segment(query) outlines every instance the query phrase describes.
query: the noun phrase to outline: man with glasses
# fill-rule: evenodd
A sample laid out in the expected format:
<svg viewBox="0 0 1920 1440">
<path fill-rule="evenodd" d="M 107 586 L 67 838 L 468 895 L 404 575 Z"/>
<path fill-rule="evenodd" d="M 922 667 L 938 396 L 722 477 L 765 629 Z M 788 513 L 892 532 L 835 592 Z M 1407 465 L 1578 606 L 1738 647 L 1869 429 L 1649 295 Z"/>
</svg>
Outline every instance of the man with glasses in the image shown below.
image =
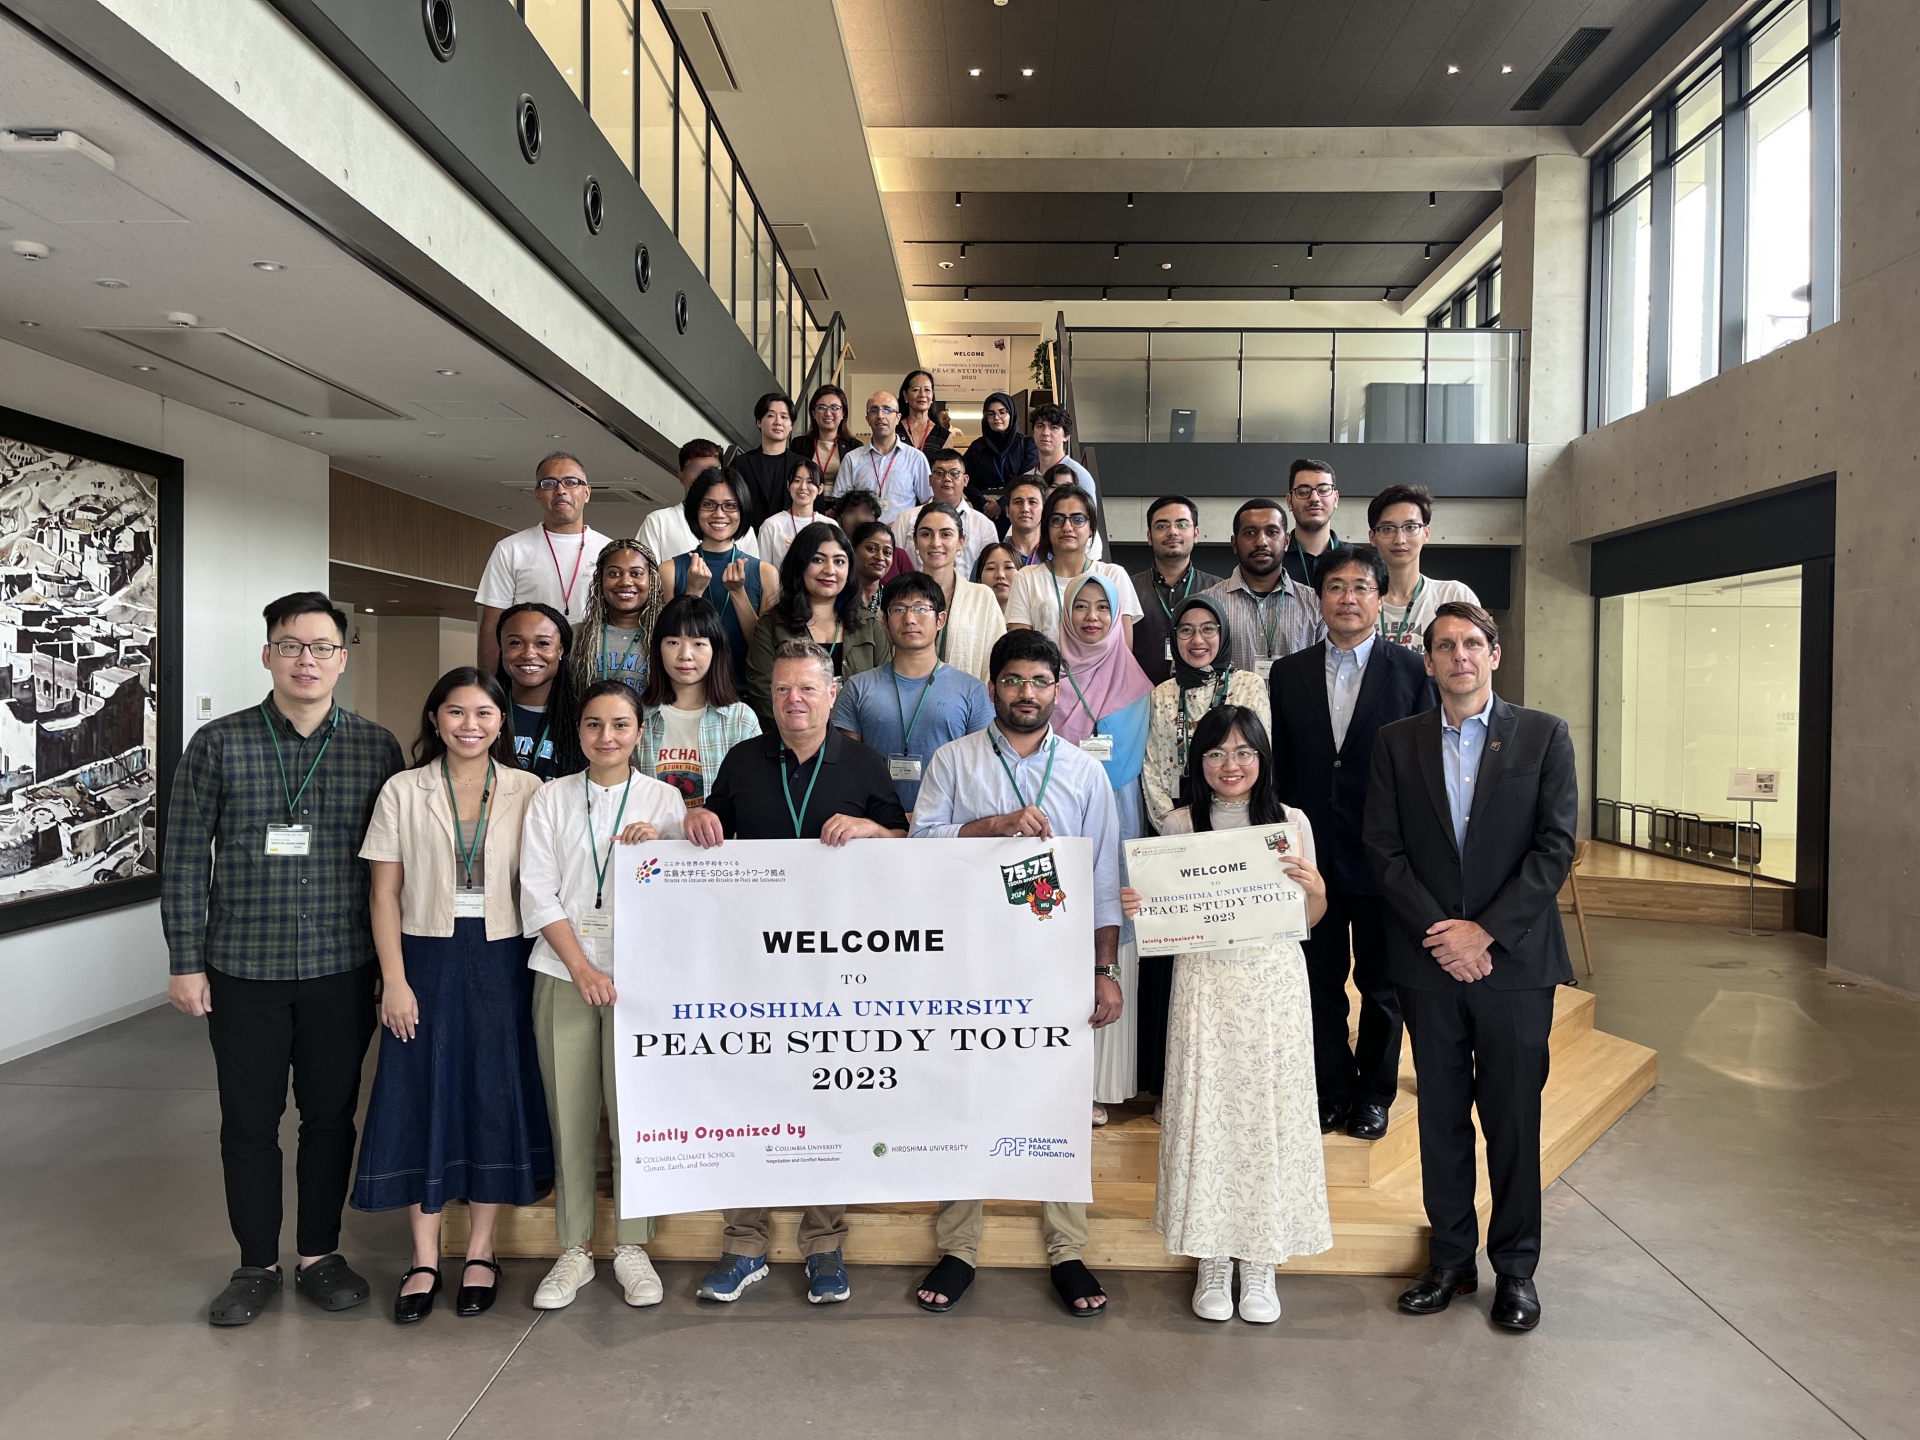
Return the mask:
<svg viewBox="0 0 1920 1440">
<path fill-rule="evenodd" d="M 803 457 L 790 449 L 789 443 L 794 427 L 794 402 L 782 392 L 770 392 L 760 397 L 754 406 L 754 420 L 762 438 L 758 449 L 737 454 L 730 469 L 742 479 L 749 498 L 749 513 L 744 533 L 750 535 L 770 516 L 788 508 L 788 482 L 793 470 Z"/>
<path fill-rule="evenodd" d="M 929 453 L 931 500 L 952 504 L 961 516 L 961 544 L 954 560 L 955 571 L 962 578 L 970 577 L 979 554 L 998 539 L 995 525 L 968 503 L 966 496 L 966 474 L 962 457 L 952 449 L 937 449 Z M 918 554 L 913 540 L 921 507 L 913 506 L 891 521 L 896 552 L 902 553 L 918 569 Z"/>
<path fill-rule="evenodd" d="M 1325 634 L 1316 593 L 1287 574 L 1281 560 L 1287 533 L 1282 510 L 1270 499 L 1258 498 L 1245 502 L 1234 515 L 1232 543 L 1238 563 L 1232 577 L 1205 593 L 1225 607 L 1233 646 L 1232 661 L 1235 668 L 1254 671 L 1263 682 L 1269 678 L 1274 661 L 1317 643 Z"/>
<path fill-rule="evenodd" d="M 1433 495 L 1425 486 L 1395 485 L 1384 488 L 1368 505 L 1368 518 L 1374 545 L 1384 556 L 1388 571 L 1380 618 L 1380 633 L 1393 644 L 1423 655 L 1425 630 L 1441 605 L 1451 603 L 1480 604 L 1473 590 L 1461 581 L 1429 578 L 1421 574 L 1421 556 L 1430 533 Z"/>
<path fill-rule="evenodd" d="M 1327 910 L 1303 946 L 1308 972 L 1321 1129 L 1371 1141 L 1384 1137 L 1398 1086 L 1402 1022 L 1397 994 L 1388 976 L 1381 902 L 1363 847 L 1362 830 L 1374 740 L 1381 726 L 1431 709 L 1438 701 L 1423 664 L 1412 652 L 1377 642 L 1376 625 L 1388 569 L 1373 546 L 1338 545 L 1324 554 L 1316 572 L 1327 640 L 1276 662 L 1269 685 L 1276 793 L 1309 817 L 1327 893 Z M 1357 1041 L 1350 1042 L 1348 971 L 1361 998 Z"/>
<path fill-rule="evenodd" d="M 1294 522 L 1293 534 L 1283 553 L 1283 563 L 1289 575 L 1302 586 L 1313 587 L 1316 568 L 1329 549 L 1341 542 L 1329 523 L 1340 500 L 1332 466 L 1318 460 L 1302 458 L 1293 461 L 1290 468 L 1287 503 Z"/>
<path fill-rule="evenodd" d="M 1202 595 L 1225 582 L 1223 578 L 1198 569 L 1192 553 L 1201 536 L 1197 504 L 1183 495 L 1166 495 L 1154 501 L 1145 515 L 1153 565 L 1131 577 L 1145 612 L 1135 626 L 1132 649 L 1137 662 L 1156 686 L 1171 678 L 1174 672 L 1172 623 L 1176 608 L 1192 596 Z"/>
<path fill-rule="evenodd" d="M 543 513 L 543 523 L 505 537 L 496 544 L 475 593 L 480 609 L 476 664 L 490 675 L 498 670 L 499 656 L 496 634 L 502 614 L 514 605 L 531 601 L 551 605 L 576 625 L 584 618 L 593 583 L 595 560 L 610 538 L 588 527 L 583 516 L 592 494 L 582 463 L 573 455 L 556 450 L 535 467 L 535 497 Z"/>
<path fill-rule="evenodd" d="M 267 641 L 261 653 L 273 687 L 262 702 L 205 724 L 189 741 L 176 769 L 167 813 L 161 915 L 170 958 L 169 1001 L 187 1016 L 207 1017 L 221 1109 L 220 1143 L 229 1221 L 240 1248 L 240 1265 L 208 1311 L 214 1326 L 248 1325 L 282 1287 L 279 1246 L 283 1218 L 281 1129 L 290 1072 L 299 1115 L 296 1288 L 328 1311 L 350 1308 L 368 1299 L 369 1286 L 336 1251 L 354 1154 L 356 1110 L 364 1055 L 375 1024 L 375 951 L 370 928 L 370 873 L 358 853 L 379 791 L 402 766 L 401 750 L 389 731 L 336 705 L 333 694 L 347 664 L 348 621 L 324 594 L 305 592 L 283 596 L 265 607 Z"/>
<path fill-rule="evenodd" d="M 662 507 L 650 513 L 643 522 L 638 537 L 661 566 L 670 568 L 673 558 L 698 548 L 698 541 L 684 515 L 683 498 L 698 478 L 708 470 L 721 468 L 722 450 L 716 442 L 703 438 L 690 441 L 679 450 L 677 477 L 682 489 L 682 501 Z M 757 557 L 759 552 L 756 538 L 752 531 L 743 531 L 735 540 L 742 553 Z"/>
<path fill-rule="evenodd" d="M 903 511 L 923 504 L 932 497 L 928 459 L 920 450 L 901 442 L 898 433 L 900 410 L 898 399 L 889 392 L 881 391 L 870 397 L 865 411 L 870 430 L 869 442 L 845 454 L 832 492 L 839 497 L 859 488 L 873 492 L 880 499 L 882 519 L 890 523 Z"/>
<path fill-rule="evenodd" d="M 1050 730 L 1063 666 L 1057 646 L 1036 630 L 1018 630 L 1004 635 L 991 652 L 994 722 L 935 751 L 918 796 L 912 831 L 914 838 L 1082 836 L 1093 842 L 1094 930 L 1091 1025 L 1097 1030 L 1119 1019 L 1123 1003 L 1117 962 L 1120 925 L 1120 830 L 1112 786 L 1101 763 L 1076 745 L 1061 742 Z M 982 1200 L 943 1202 L 934 1233 L 943 1258 L 922 1281 L 917 1295 L 922 1308 L 938 1313 L 948 1312 L 972 1283 L 984 1228 Z M 1040 1211 L 1055 1291 L 1074 1314 L 1085 1318 L 1106 1308 L 1106 1295 L 1081 1258 L 1089 1236 L 1085 1204 L 1046 1201 Z"/>
<path fill-rule="evenodd" d="M 911 817 L 928 760 L 945 743 L 984 728 L 994 716 L 988 688 L 975 676 L 938 658 L 939 642 L 947 620 L 946 601 L 941 585 L 927 573 L 916 571 L 893 578 L 881 590 L 881 609 L 894 650 L 890 664 L 852 676 L 842 687 L 832 715 L 834 726 L 884 756 L 901 804 Z"/>
</svg>

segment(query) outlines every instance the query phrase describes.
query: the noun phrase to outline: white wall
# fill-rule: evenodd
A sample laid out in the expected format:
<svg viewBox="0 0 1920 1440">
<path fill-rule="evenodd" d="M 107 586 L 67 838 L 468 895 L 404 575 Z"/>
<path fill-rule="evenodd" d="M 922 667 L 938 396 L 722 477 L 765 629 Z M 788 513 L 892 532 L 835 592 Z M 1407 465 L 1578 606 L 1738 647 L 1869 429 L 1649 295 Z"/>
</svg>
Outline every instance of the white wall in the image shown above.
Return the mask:
<svg viewBox="0 0 1920 1440">
<path fill-rule="evenodd" d="M 0 342 L 0 405 L 169 454 L 184 461 L 183 670 L 183 740 L 194 733 L 193 696 L 211 695 L 216 716 L 257 702 L 270 687 L 260 662 L 263 605 L 278 594 L 328 587 L 328 457 L 9 343 Z M 168 968 L 156 901 L 0 938 L 0 989 L 10 1000 L 0 1015 L 0 1062 L 129 1015 L 163 998 Z"/>
</svg>

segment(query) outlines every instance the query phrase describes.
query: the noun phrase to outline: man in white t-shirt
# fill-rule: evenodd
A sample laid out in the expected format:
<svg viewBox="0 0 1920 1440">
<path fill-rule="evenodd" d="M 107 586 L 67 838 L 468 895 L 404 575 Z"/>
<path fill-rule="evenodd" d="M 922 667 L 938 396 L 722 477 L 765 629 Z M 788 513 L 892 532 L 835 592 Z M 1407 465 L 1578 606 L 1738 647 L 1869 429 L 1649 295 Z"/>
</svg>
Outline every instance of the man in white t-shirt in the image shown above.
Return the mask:
<svg viewBox="0 0 1920 1440">
<path fill-rule="evenodd" d="M 962 457 L 950 448 L 933 451 L 930 460 L 931 499 L 951 504 L 960 512 L 962 521 L 961 547 L 955 561 L 955 572 L 961 579 L 971 579 L 974 565 L 980 553 L 999 538 L 995 524 L 970 505 L 965 496 L 967 478 Z M 904 554 L 915 570 L 921 568 L 913 540 L 921 507 L 916 505 L 903 512 L 891 522 L 896 551 Z"/>
<path fill-rule="evenodd" d="M 667 569 L 674 558 L 697 548 L 696 538 L 685 520 L 683 505 L 676 503 L 651 512 L 645 519 L 637 538 L 647 546 L 657 565 Z M 701 438 L 687 442 L 679 451 L 677 476 L 684 495 L 699 476 L 709 470 L 721 468 L 722 449 L 715 441 Z M 752 531 L 743 528 L 736 542 L 742 553 L 758 558 L 759 552 Z"/>
<path fill-rule="evenodd" d="M 1386 487 L 1368 503 L 1370 537 L 1387 562 L 1389 579 L 1379 614 L 1379 633 L 1393 644 L 1425 654 L 1425 631 L 1441 604 L 1451 602 L 1480 603 L 1471 588 L 1459 581 L 1425 577 L 1421 572 L 1421 556 L 1430 533 L 1432 494 L 1425 486 L 1400 484 Z"/>
<path fill-rule="evenodd" d="M 923 452 L 902 442 L 898 434 L 899 402 L 890 392 L 881 391 L 869 398 L 866 414 L 870 429 L 870 442 L 844 455 L 832 491 L 837 498 L 855 489 L 867 489 L 881 498 L 882 518 L 890 524 L 901 512 L 925 503 L 931 497 L 929 465 Z"/>
<path fill-rule="evenodd" d="M 1045 477 L 1055 466 L 1064 464 L 1073 471 L 1077 483 L 1098 501 L 1099 497 L 1097 484 L 1090 472 L 1081 464 L 1066 454 L 1065 446 L 1073 431 L 1073 420 L 1070 412 L 1060 405 L 1049 403 L 1035 408 L 1031 420 L 1031 431 L 1039 457 L 1036 470 Z"/>
<path fill-rule="evenodd" d="M 610 539 L 588 527 L 583 516 L 592 494 L 582 463 L 572 454 L 554 451 L 537 465 L 535 497 L 545 515 L 541 524 L 505 537 L 496 545 L 477 588 L 476 599 L 480 607 L 477 664 L 486 674 L 497 671 L 499 655 L 496 628 L 505 610 L 524 601 L 547 603 L 577 625 L 584 616 L 599 552 Z"/>
</svg>

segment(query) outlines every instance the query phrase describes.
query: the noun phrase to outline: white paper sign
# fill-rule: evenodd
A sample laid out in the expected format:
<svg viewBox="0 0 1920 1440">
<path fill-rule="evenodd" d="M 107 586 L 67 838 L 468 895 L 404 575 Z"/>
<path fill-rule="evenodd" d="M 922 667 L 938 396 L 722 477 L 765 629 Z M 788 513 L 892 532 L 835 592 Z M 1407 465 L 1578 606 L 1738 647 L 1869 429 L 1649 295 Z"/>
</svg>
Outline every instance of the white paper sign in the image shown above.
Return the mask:
<svg viewBox="0 0 1920 1440">
<path fill-rule="evenodd" d="M 995 391 L 1010 391 L 1012 343 L 1007 335 L 964 336 L 956 335 L 926 335 L 918 338 L 924 365 L 934 374 L 935 393 L 941 400 L 978 400 Z"/>
<path fill-rule="evenodd" d="M 1727 798 L 1731 800 L 1747 800 L 1761 802 L 1778 802 L 1781 771 L 1777 769 L 1735 769 L 1730 770 Z"/>
<path fill-rule="evenodd" d="M 1300 827 L 1290 823 L 1179 836 L 1158 837 L 1126 842 L 1128 884 L 1142 895 L 1143 909 L 1133 922 L 1140 955 L 1161 955 L 1303 939 L 1309 935 L 1304 891 L 1281 869 L 1280 856 L 1301 854 Z"/>
<path fill-rule="evenodd" d="M 731 841 L 712 851 L 673 841 L 616 849 L 617 1142 L 626 1217 L 713 1209 L 978 1198 L 1090 1201 L 1094 901 L 1088 840 L 861 840 L 839 849 L 804 840 Z"/>
</svg>

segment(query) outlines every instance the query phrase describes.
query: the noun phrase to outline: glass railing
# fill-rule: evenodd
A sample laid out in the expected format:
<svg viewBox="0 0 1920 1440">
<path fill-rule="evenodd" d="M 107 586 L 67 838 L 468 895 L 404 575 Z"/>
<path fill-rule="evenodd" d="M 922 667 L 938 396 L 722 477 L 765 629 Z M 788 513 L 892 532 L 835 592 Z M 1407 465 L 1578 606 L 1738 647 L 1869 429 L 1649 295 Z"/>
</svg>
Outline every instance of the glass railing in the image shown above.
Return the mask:
<svg viewBox="0 0 1920 1440">
<path fill-rule="evenodd" d="M 515 8 L 723 303 L 783 389 L 792 391 L 811 373 L 817 373 L 830 328 L 814 315 L 661 6 L 654 0 L 506 0 Z"/>
<path fill-rule="evenodd" d="M 1515 330 L 1206 330 L 1182 329 L 1068 329 L 1067 343 L 1078 440 L 1085 442 L 1392 443 L 1511 443 L 1518 440 L 1520 333 Z"/>
</svg>

